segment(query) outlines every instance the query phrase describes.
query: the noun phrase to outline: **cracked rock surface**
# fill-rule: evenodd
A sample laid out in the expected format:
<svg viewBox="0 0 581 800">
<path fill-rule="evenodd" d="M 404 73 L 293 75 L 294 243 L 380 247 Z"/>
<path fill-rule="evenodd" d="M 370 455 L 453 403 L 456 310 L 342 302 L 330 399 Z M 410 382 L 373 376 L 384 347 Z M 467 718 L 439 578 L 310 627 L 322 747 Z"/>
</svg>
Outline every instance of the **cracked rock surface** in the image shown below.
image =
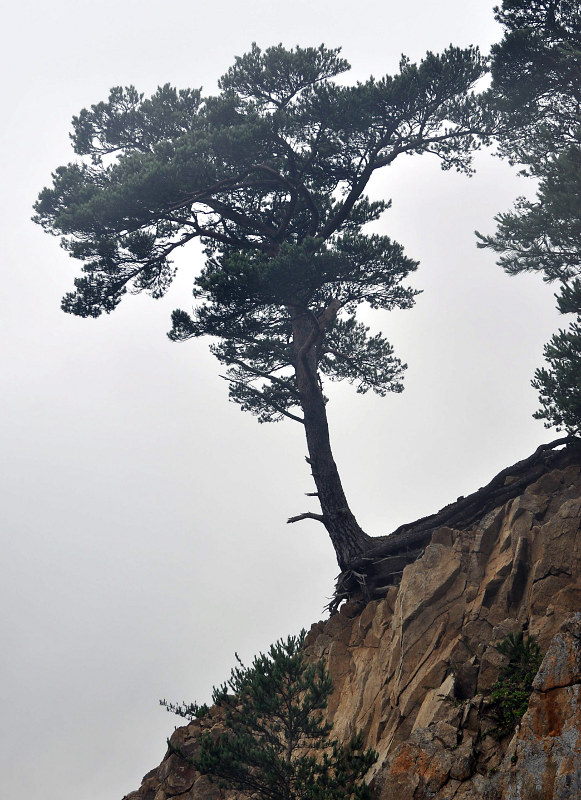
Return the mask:
<svg viewBox="0 0 581 800">
<path fill-rule="evenodd" d="M 354 598 L 327 620 L 313 625 L 305 643 L 308 657 L 326 659 L 335 687 L 326 712 L 339 739 L 347 741 L 358 729 L 380 757 L 367 776 L 377 800 L 572 800 L 581 797 L 581 482 L 579 453 L 564 451 L 557 464 L 505 504 L 489 512 L 469 530 L 436 529 L 422 556 L 404 569 L 400 585 L 390 587 L 383 598 L 368 603 Z M 494 646 L 509 634 L 524 631 L 536 637 L 545 656 L 535 681 L 528 710 L 514 733 L 499 742 L 491 733 L 494 727 L 487 698 L 505 660 Z M 125 800 L 217 800 L 229 796 L 174 755 L 167 756 Z M 220 728 L 220 717 L 214 710 L 208 718 L 177 730 L 171 740 L 187 754 L 194 754 L 201 726 Z"/>
</svg>

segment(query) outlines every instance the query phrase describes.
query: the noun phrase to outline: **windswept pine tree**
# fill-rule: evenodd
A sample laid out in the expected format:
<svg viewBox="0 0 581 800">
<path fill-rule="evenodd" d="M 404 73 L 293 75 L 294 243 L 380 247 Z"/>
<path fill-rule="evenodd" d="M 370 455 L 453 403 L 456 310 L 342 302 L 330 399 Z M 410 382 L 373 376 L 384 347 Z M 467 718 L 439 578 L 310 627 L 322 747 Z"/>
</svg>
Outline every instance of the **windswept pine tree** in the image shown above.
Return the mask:
<svg viewBox="0 0 581 800">
<path fill-rule="evenodd" d="M 469 172 L 472 151 L 478 146 L 486 114 L 471 90 L 486 66 L 476 49 L 451 47 L 439 55 L 430 53 L 417 65 L 402 57 L 398 74 L 349 86 L 334 80 L 350 68 L 337 49 L 273 47 L 264 51 L 255 45 L 219 81 L 219 94 L 205 97 L 197 90 L 177 91 L 166 84 L 147 100 L 132 87 L 112 89 L 109 98 L 74 117 L 72 140 L 78 160 L 55 170 L 52 187 L 43 189 L 35 206 L 37 223 L 61 238 L 64 249 L 83 264 L 73 292 L 64 297 L 63 310 L 88 318 L 113 311 L 125 294 L 144 291 L 157 298 L 166 291 L 174 275 L 173 252 L 198 238 L 204 246 L 206 263 L 195 281 L 193 308 L 175 311 L 170 336 L 175 342 L 203 336 L 213 337 L 212 352 L 225 367 L 232 400 L 264 422 L 287 418 L 304 427 L 320 513 L 308 511 L 289 520 L 316 519 L 328 530 L 341 569 L 367 550 L 371 538 L 361 529 L 348 505 L 330 446 L 323 381 L 348 380 L 361 392 L 400 392 L 404 367 L 382 333 L 373 334 L 356 316 L 361 306 L 384 310 L 411 308 L 416 292 L 402 282 L 418 265 L 389 237 L 366 231 L 367 223 L 377 221 L 390 204 L 369 199 L 365 191 L 375 172 L 405 155 L 434 154 L 445 168 Z"/>
</svg>

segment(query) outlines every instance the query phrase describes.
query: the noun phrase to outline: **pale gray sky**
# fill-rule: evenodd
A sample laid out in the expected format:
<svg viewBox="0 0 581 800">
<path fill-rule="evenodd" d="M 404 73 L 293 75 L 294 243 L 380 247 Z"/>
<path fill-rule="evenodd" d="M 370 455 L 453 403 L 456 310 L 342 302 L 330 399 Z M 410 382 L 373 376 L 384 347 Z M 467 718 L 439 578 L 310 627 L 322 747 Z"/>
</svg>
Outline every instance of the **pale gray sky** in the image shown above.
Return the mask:
<svg viewBox="0 0 581 800">
<path fill-rule="evenodd" d="M 216 80 L 251 43 L 341 46 L 353 66 L 352 80 L 394 71 L 402 51 L 418 60 L 426 50 L 473 43 L 485 49 L 500 36 L 492 15 L 492 0 L 393 0 L 349 2 L 345 0 L 152 1 L 104 0 L 99 3 L 22 0 L 4 16 L 1 152 L 3 181 L 1 225 L 0 364 L 3 386 L 0 399 L 2 581 L 0 585 L 2 624 L 0 766 L 3 794 L 50 800 L 119 800 L 163 757 L 166 738 L 179 722 L 156 705 L 159 698 L 207 700 L 212 686 L 227 677 L 236 650 L 247 659 L 274 640 L 319 620 L 338 571 L 330 543 L 316 522 L 287 527 L 285 519 L 308 508 L 303 492 L 312 491 L 300 429 L 289 422 L 262 427 L 227 401 L 225 385 L 204 341 L 177 346 L 166 339 L 171 309 L 188 304 L 192 277 L 202 262 L 196 250 L 183 254 L 180 277 L 164 301 L 129 296 L 112 316 L 94 321 L 70 317 L 59 311 L 60 298 L 71 286 L 75 267 L 57 243 L 30 222 L 32 203 L 55 167 L 73 157 L 67 140 L 72 114 L 106 97 L 110 86 L 133 83 L 146 94 L 165 82 L 214 90 Z M 492 255 L 475 249 L 473 230 L 491 231 L 493 214 L 509 206 L 516 194 L 532 190 L 502 163 L 482 153 L 474 179 L 443 172 L 427 157 L 403 160 L 376 179 L 371 191 L 394 202 L 381 227 L 422 262 L 414 284 L 424 290 L 414 310 L 368 318 L 388 335 L 409 367 L 404 394 L 380 399 L 333 384 L 329 409 L 335 453 L 353 511 L 369 534 L 386 533 L 479 487 L 501 469 L 555 436 L 531 418 L 537 400 L 529 382 L 545 342 L 558 325 L 551 289 L 535 278 L 508 279 L 495 265 Z"/>
</svg>

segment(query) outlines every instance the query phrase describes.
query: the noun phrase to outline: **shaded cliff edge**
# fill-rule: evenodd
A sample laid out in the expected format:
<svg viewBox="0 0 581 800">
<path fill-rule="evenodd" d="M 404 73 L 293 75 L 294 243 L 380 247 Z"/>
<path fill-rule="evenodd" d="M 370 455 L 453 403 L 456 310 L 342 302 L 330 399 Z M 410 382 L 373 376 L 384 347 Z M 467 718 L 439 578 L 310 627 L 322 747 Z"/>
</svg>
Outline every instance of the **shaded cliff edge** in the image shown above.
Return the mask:
<svg viewBox="0 0 581 800">
<path fill-rule="evenodd" d="M 351 599 L 327 620 L 313 625 L 305 642 L 307 656 L 326 659 L 335 685 L 327 711 L 337 737 L 346 740 L 357 730 L 362 730 L 367 744 L 378 750 L 379 758 L 367 777 L 378 800 L 571 800 L 581 796 L 581 612 L 581 447 L 575 443 L 554 452 L 524 481 L 504 470 L 499 486 L 519 485 L 517 493 L 460 530 L 449 525 L 432 528 L 427 545 L 402 571 L 399 584 L 387 587 L 383 598 L 370 600 L 350 590 Z M 537 637 L 545 655 L 527 711 L 514 735 L 499 742 L 489 733 L 494 726 L 486 701 L 504 659 L 494 646 L 509 633 L 523 630 Z M 169 754 L 125 800 L 213 800 L 234 796 L 198 774 L 177 754 Z M 176 730 L 171 739 L 186 755 L 195 755 L 200 730 L 220 726 L 220 714 L 214 708 L 206 718 Z"/>
</svg>

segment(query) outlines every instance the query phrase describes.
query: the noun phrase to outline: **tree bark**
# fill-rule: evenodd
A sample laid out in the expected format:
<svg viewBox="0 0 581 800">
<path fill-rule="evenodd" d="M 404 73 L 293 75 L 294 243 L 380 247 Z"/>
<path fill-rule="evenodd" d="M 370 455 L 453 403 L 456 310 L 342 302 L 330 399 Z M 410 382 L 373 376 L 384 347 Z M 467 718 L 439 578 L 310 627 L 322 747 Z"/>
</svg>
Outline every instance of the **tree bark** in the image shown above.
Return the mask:
<svg viewBox="0 0 581 800">
<path fill-rule="evenodd" d="M 330 537 L 335 550 L 339 566 L 343 570 L 353 561 L 362 555 L 369 545 L 370 537 L 361 529 L 349 507 L 332 453 L 325 404 L 317 369 L 317 349 L 323 338 L 325 328 L 336 314 L 337 307 L 332 303 L 318 316 L 307 310 L 293 309 L 292 322 L 295 371 L 302 409 L 310 464 L 322 512 L 322 521 Z"/>
</svg>

